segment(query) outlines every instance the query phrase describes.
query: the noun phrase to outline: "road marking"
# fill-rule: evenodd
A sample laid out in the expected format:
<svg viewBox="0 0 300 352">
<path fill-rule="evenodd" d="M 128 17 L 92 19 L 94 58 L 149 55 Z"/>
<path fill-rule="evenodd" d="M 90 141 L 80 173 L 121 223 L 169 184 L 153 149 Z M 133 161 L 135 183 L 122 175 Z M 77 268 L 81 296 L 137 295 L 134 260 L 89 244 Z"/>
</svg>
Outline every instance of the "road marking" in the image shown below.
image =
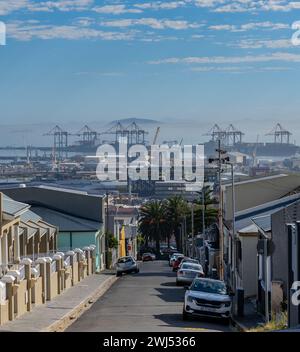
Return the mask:
<svg viewBox="0 0 300 352">
<path fill-rule="evenodd" d="M 195 331 L 212 331 L 212 329 L 204 328 L 184 328 L 184 330 Z"/>
</svg>

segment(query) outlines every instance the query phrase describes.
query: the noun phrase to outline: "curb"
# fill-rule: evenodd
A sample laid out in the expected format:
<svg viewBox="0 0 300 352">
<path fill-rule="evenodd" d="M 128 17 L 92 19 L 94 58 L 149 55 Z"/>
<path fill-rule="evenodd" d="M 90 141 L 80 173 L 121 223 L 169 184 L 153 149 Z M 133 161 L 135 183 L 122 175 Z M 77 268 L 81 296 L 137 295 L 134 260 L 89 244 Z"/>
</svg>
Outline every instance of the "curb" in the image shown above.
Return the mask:
<svg viewBox="0 0 300 352">
<path fill-rule="evenodd" d="M 91 295 L 86 298 L 78 305 L 60 319 L 49 326 L 45 329 L 42 330 L 42 332 L 63 332 L 70 326 L 85 312 L 90 309 L 95 302 L 97 300 L 108 291 L 113 284 L 119 279 L 115 275 L 110 277 L 101 284 Z"/>
<path fill-rule="evenodd" d="M 236 329 L 237 327 L 238 332 L 247 332 L 248 328 L 244 325 L 241 323 L 237 321 L 235 317 L 232 317 L 232 324 Z"/>
</svg>

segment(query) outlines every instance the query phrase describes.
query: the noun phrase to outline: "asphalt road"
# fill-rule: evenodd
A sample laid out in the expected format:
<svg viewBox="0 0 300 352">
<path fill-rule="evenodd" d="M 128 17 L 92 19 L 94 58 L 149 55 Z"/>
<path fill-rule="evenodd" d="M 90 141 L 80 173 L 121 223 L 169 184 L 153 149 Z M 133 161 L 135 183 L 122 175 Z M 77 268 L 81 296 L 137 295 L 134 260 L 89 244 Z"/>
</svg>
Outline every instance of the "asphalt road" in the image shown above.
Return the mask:
<svg viewBox="0 0 300 352">
<path fill-rule="evenodd" d="M 167 262 L 160 261 L 141 263 L 139 274 L 125 275 L 118 280 L 99 300 L 95 302 L 91 308 L 69 327 L 67 331 L 74 332 L 158 332 L 168 331 L 171 332 L 232 331 L 231 327 L 218 321 L 203 319 L 195 319 L 187 322 L 182 320 L 182 312 L 184 292 L 184 288 L 176 286 L 175 281 L 176 276 L 171 270 Z"/>
</svg>

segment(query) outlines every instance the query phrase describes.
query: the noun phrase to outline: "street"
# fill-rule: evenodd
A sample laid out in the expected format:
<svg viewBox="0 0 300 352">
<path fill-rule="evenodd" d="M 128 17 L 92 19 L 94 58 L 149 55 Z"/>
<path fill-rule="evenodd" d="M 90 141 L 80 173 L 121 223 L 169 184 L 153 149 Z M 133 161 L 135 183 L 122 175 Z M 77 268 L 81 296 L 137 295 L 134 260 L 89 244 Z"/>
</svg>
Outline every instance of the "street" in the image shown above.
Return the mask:
<svg viewBox="0 0 300 352">
<path fill-rule="evenodd" d="M 132 275 L 125 275 L 118 280 L 105 295 L 100 298 L 96 303 L 66 330 L 70 332 L 171 332 L 233 331 L 232 327 L 214 320 L 198 319 L 187 321 L 182 321 L 182 312 L 184 292 L 184 287 L 176 287 L 175 280 L 176 274 L 172 272 L 167 261 L 154 261 L 140 264 L 140 273 Z"/>
</svg>

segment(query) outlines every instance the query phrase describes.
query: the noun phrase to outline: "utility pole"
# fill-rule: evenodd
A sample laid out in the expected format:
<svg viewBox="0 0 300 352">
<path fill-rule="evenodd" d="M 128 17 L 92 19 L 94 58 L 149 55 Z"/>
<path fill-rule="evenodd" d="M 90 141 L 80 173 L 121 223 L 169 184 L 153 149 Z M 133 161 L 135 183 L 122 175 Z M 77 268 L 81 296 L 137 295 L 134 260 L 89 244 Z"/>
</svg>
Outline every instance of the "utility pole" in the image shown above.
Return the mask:
<svg viewBox="0 0 300 352">
<path fill-rule="evenodd" d="M 108 228 L 109 210 L 109 195 L 107 191 L 106 194 L 106 211 L 105 228 L 105 257 L 106 269 L 110 269 L 108 267 L 109 260 L 108 255 L 109 251 L 108 246 Z"/>
<path fill-rule="evenodd" d="M 236 248 L 236 243 L 235 222 L 236 203 L 235 196 L 235 189 L 234 168 L 234 164 L 229 162 L 225 164 L 230 165 L 231 169 L 232 190 L 232 238 L 233 242 L 232 251 L 232 285 L 235 292 L 236 290 L 236 286 L 237 280 L 236 276 L 237 274 L 236 269 L 237 269 Z"/>
<path fill-rule="evenodd" d="M 192 256 L 194 259 L 195 255 L 195 241 L 194 224 L 194 203 L 192 200 L 191 207 L 191 215 L 192 231 Z"/>
<path fill-rule="evenodd" d="M 226 151 L 221 149 L 221 141 L 219 138 L 218 143 L 218 149 L 216 150 L 218 154 L 218 158 L 211 158 L 209 159 L 209 163 L 211 163 L 216 162 L 218 166 L 218 176 L 219 198 L 219 209 L 218 213 L 219 235 L 219 244 L 220 250 L 219 271 L 219 276 L 220 280 L 224 280 L 224 243 L 223 220 L 223 205 L 222 182 L 221 176 L 222 172 L 222 165 L 230 161 L 229 157 L 224 157 L 223 154 L 224 156 L 227 152 Z"/>
<path fill-rule="evenodd" d="M 203 239 L 204 241 L 205 233 L 205 190 L 203 186 L 202 191 L 202 225 Z"/>
<path fill-rule="evenodd" d="M 223 280 L 224 278 L 223 258 L 224 256 L 224 244 L 223 223 L 223 209 L 222 188 L 222 178 L 221 180 L 222 165 L 221 152 L 222 154 L 221 145 L 221 141 L 219 138 L 218 143 L 218 170 L 219 176 L 218 174 L 219 182 L 219 212 L 218 216 L 219 220 L 219 236 L 220 256 L 220 279 Z"/>
</svg>

